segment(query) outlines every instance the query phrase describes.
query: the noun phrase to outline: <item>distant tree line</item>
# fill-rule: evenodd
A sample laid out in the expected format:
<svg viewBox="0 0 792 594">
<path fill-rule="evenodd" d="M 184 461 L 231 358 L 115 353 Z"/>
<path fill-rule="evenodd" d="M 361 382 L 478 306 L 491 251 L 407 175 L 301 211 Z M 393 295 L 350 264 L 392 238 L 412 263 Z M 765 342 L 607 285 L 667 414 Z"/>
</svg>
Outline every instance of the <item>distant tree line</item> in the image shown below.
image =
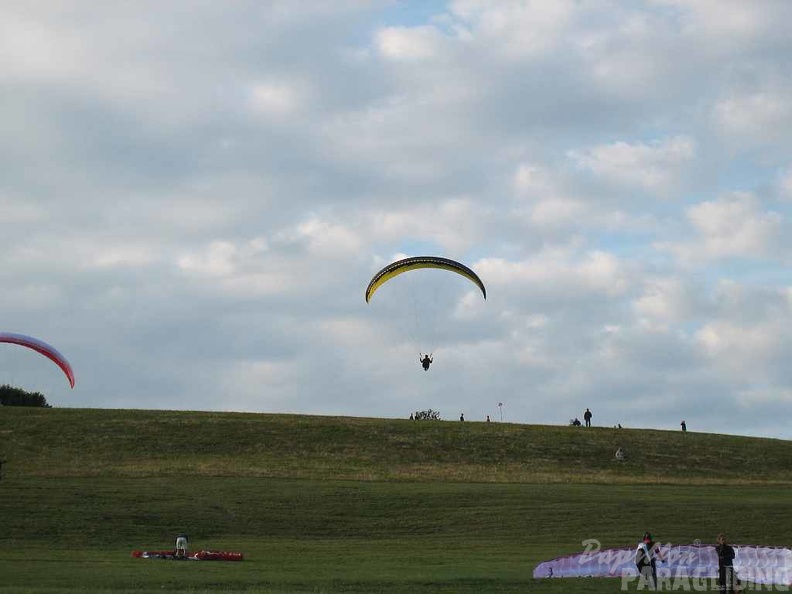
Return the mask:
<svg viewBox="0 0 792 594">
<path fill-rule="evenodd" d="M 44 395 L 38 392 L 30 392 L 5 384 L 0 386 L 0 405 L 7 406 L 17 406 L 40 407 L 51 408 Z"/>
</svg>

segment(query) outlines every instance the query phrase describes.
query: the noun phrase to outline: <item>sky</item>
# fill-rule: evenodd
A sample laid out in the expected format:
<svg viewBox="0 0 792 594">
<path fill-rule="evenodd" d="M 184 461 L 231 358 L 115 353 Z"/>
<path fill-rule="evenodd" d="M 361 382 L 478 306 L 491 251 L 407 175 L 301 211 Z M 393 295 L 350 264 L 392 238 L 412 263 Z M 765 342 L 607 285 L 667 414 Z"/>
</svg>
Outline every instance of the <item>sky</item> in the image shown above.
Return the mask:
<svg viewBox="0 0 792 594">
<path fill-rule="evenodd" d="M 58 368 L 33 351 L 0 344 L 0 382 L 43 393 L 55 407 L 230 411 L 400 418 L 431 407 L 443 418 L 565 425 L 590 407 L 595 425 L 689 430 L 791 439 L 792 406 L 792 70 L 792 3 L 781 0 L 506 1 L 246 1 L 32 2 L 8 0 L 0 4 L 0 330 L 32 335 L 57 347 L 70 361 L 78 381 L 72 391 Z M 466 263 L 487 285 L 487 300 L 465 278 L 443 271 L 415 271 L 386 282 L 367 305 L 363 295 L 371 277 L 390 261 L 416 255 L 438 255 Z M 435 362 L 426 373 L 417 362 L 420 351 L 432 351 Z"/>
</svg>

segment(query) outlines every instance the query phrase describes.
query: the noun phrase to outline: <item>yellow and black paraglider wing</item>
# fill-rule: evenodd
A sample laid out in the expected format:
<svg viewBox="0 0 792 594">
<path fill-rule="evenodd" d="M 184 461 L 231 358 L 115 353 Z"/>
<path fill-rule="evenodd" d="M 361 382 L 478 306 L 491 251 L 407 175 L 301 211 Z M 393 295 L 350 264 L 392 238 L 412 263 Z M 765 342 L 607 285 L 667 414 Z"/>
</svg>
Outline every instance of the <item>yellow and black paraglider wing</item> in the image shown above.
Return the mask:
<svg viewBox="0 0 792 594">
<path fill-rule="evenodd" d="M 405 272 L 422 268 L 432 268 L 446 270 L 457 273 L 477 285 L 486 300 L 486 288 L 477 274 L 465 265 L 451 259 L 434 256 L 418 256 L 403 259 L 386 266 L 373 276 L 366 290 L 365 296 L 366 302 L 369 302 L 376 290 L 387 281 Z"/>
</svg>

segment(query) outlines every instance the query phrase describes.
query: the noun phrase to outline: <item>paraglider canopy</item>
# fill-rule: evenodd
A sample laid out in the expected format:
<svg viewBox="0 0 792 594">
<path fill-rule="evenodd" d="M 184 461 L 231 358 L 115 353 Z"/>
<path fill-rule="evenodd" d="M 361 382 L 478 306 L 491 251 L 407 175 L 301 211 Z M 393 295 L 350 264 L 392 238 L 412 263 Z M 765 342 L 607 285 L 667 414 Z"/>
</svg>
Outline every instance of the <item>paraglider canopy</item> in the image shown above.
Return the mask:
<svg viewBox="0 0 792 594">
<path fill-rule="evenodd" d="M 434 256 L 418 256 L 403 259 L 387 265 L 373 276 L 366 290 L 365 296 L 366 302 L 370 300 L 378 288 L 389 280 L 405 272 L 422 268 L 433 268 L 451 271 L 463 276 L 477 285 L 486 300 L 486 288 L 477 274 L 468 267 L 461 263 L 447 258 Z"/>
<path fill-rule="evenodd" d="M 52 346 L 34 337 L 8 332 L 0 332 L 0 343 L 6 343 L 20 345 L 31 349 L 47 357 L 59 366 L 66 376 L 71 387 L 74 388 L 75 382 L 75 377 L 71 366 L 64 356 L 56 349 Z"/>
<path fill-rule="evenodd" d="M 479 277 L 472 269 L 457 261 L 445 257 L 424 255 L 404 258 L 387 265 L 376 273 L 371 279 L 366 289 L 365 299 L 368 304 L 377 290 L 392 279 L 404 273 L 424 269 L 429 272 L 428 276 L 417 273 L 407 275 L 408 281 L 402 287 L 407 289 L 408 299 L 398 300 L 397 311 L 410 314 L 403 327 L 409 332 L 419 354 L 419 360 L 424 370 L 428 370 L 432 360 L 432 354 L 439 345 L 435 333 L 437 328 L 436 321 L 439 317 L 448 315 L 448 303 L 439 298 L 446 287 L 454 284 L 447 281 L 455 275 L 447 275 L 445 271 L 452 272 L 475 285 L 486 300 L 487 294 L 485 285 Z M 424 358 L 423 352 L 431 353 Z M 435 276 L 437 270 L 442 272 Z M 439 284 L 433 279 L 439 279 Z M 386 295 L 391 290 L 387 288 Z"/>
</svg>

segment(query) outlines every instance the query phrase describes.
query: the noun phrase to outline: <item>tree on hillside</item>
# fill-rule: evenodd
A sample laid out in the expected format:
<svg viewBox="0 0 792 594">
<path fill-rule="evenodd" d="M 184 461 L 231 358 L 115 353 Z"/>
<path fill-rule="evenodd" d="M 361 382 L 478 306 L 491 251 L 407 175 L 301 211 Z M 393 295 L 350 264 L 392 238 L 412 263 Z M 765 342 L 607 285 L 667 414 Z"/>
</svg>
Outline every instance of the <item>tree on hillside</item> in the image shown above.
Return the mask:
<svg viewBox="0 0 792 594">
<path fill-rule="evenodd" d="M 38 392 L 30 392 L 5 384 L 0 386 L 0 405 L 7 406 L 17 406 L 40 407 L 50 408 L 51 406 L 48 404 L 44 395 Z"/>
</svg>

